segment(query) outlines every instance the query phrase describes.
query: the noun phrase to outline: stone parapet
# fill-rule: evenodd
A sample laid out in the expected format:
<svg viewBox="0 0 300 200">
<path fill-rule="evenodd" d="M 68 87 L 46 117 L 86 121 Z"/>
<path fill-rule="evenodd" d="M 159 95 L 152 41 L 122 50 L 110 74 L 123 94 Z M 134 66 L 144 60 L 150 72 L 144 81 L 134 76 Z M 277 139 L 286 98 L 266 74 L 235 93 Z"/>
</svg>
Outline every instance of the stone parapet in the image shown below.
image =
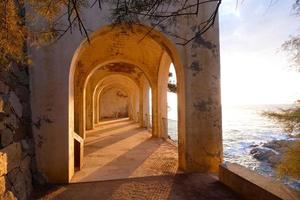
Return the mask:
<svg viewBox="0 0 300 200">
<path fill-rule="evenodd" d="M 242 196 L 246 199 L 251 200 L 278 200 L 282 199 L 287 200 L 300 200 L 300 193 L 291 189 L 287 188 L 286 186 L 271 178 L 263 176 L 257 173 L 237 164 L 227 163 L 220 165 L 219 174 L 219 180 L 224 184 Z"/>
</svg>

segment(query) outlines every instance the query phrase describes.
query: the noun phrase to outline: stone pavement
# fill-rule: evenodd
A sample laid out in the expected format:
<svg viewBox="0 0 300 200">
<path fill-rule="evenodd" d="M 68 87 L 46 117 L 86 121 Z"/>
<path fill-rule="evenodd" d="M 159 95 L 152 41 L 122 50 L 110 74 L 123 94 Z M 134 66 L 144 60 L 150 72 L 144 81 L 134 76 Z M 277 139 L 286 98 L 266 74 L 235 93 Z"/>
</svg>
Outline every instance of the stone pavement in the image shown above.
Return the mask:
<svg viewBox="0 0 300 200">
<path fill-rule="evenodd" d="M 86 183 L 78 183 L 66 185 L 54 186 L 35 192 L 33 199 L 39 199 L 46 200 L 50 199 L 59 200 L 168 200 L 237 200 L 242 199 L 220 183 L 212 176 L 205 174 L 177 174 L 175 175 L 157 176 L 125 179 L 108 181 L 102 181 Z"/>
<path fill-rule="evenodd" d="M 182 173 L 178 168 L 178 160 L 177 147 L 166 140 L 156 138 L 152 138 L 150 133 L 145 128 L 140 128 L 138 124 L 126 119 L 113 122 L 105 122 L 95 130 L 87 133 L 87 137 L 85 141 L 84 162 L 83 168 L 75 174 L 70 184 L 66 185 L 54 185 L 43 188 L 37 189 L 34 194 L 33 199 L 84 200 L 104 200 L 108 199 L 115 200 L 157 200 L 172 199 L 170 200 L 201 199 L 240 199 L 234 193 L 218 182 L 216 177 L 206 174 L 190 174 Z"/>
<path fill-rule="evenodd" d="M 101 126 L 95 131 L 88 132 L 85 140 L 85 144 L 83 164 L 83 168 L 74 175 L 71 182 L 85 182 L 106 180 L 123 179 L 127 178 L 166 175 L 180 173 L 177 169 L 178 167 L 178 160 L 177 147 L 163 139 L 156 138 L 152 138 L 148 130 L 138 127 L 140 125 L 129 120 L 122 120 L 115 123 L 106 123 Z"/>
</svg>

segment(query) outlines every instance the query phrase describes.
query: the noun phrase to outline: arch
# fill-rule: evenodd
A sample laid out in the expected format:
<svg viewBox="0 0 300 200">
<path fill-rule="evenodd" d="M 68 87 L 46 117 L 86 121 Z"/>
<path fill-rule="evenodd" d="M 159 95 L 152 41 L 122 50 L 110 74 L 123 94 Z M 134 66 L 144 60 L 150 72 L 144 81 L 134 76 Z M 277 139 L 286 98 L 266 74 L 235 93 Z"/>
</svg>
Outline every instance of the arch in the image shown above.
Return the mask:
<svg viewBox="0 0 300 200">
<path fill-rule="evenodd" d="M 120 25 L 115 28 L 109 25 L 99 29 L 90 36 L 90 43 L 86 41 L 82 42 L 76 51 L 72 59 L 69 76 L 69 151 L 69 178 L 74 174 L 74 168 L 72 167 L 74 160 L 74 149 L 73 144 L 75 130 L 79 135 L 83 136 L 84 129 L 85 125 L 81 123 L 81 127 L 75 128 L 74 124 L 78 123 L 80 120 L 76 122 L 74 116 L 75 115 L 81 116 L 81 120 L 85 118 L 85 104 L 86 87 L 89 80 L 96 70 L 111 63 L 128 63 L 137 66 L 141 69 L 148 80 L 152 90 L 152 102 L 153 114 L 152 118 L 153 124 L 153 135 L 156 137 L 162 137 L 159 127 L 158 113 L 159 95 L 158 77 L 162 54 L 166 53 L 174 64 L 177 73 L 178 89 L 178 105 L 181 109 L 178 109 L 179 133 L 178 149 L 179 153 L 179 163 L 180 167 L 184 168 L 185 158 L 185 120 L 185 88 L 184 71 L 179 54 L 174 44 L 166 37 L 161 33 L 146 26 L 142 25 L 133 25 L 131 30 L 123 29 L 127 26 Z M 106 40 L 106 38 L 124 31 L 129 31 L 132 37 L 127 41 L 120 40 L 129 45 L 127 50 L 122 49 L 118 52 L 107 53 L 105 47 L 111 47 L 114 40 Z M 91 54 L 91 49 L 98 49 L 97 55 Z M 135 52 L 141 52 L 136 55 L 130 54 L 130 51 L 135 48 Z M 147 54 L 150 50 L 154 52 L 153 54 Z M 152 63 L 151 59 L 156 61 Z M 79 99 L 79 104 L 76 103 Z M 141 44 L 146 43 L 146 45 Z"/>
<path fill-rule="evenodd" d="M 91 86 L 90 90 L 86 90 L 91 94 L 86 94 L 85 99 L 86 107 L 83 111 L 91 114 L 89 115 L 85 114 L 86 118 L 85 117 L 86 125 L 89 124 L 89 126 L 90 127 L 86 126 L 86 130 L 90 130 L 94 128 L 95 119 L 97 119 L 97 112 L 93 112 L 96 110 L 97 104 L 98 103 L 96 98 L 98 98 L 97 96 L 100 88 L 115 80 L 119 82 L 124 82 L 124 85 L 126 85 L 125 81 L 126 82 L 133 87 L 136 87 L 137 91 L 138 89 L 138 82 L 132 77 L 127 74 L 109 73 L 107 73 L 95 79 L 98 80 Z M 91 104 L 90 105 L 90 106 L 87 105 Z M 95 72 L 94 75 L 96 74 Z"/>
<path fill-rule="evenodd" d="M 129 91 L 128 88 L 122 86 L 122 85 L 117 84 L 113 84 L 111 85 L 106 87 L 101 90 L 101 92 L 99 100 L 99 105 L 100 109 L 96 112 L 99 112 L 100 117 L 100 121 L 102 121 L 121 118 L 133 118 L 134 111 L 133 111 L 135 103 L 135 101 L 132 101 L 132 91 Z"/>
<path fill-rule="evenodd" d="M 82 87 L 77 90 L 82 91 L 84 92 L 80 92 L 78 97 L 77 98 L 78 102 L 75 107 L 76 109 L 77 107 L 77 114 L 75 108 L 75 113 L 78 118 L 76 121 L 76 117 L 74 121 L 76 126 L 77 125 L 79 126 L 74 130 L 77 130 L 78 134 L 84 138 L 84 134 L 86 125 L 85 121 L 86 117 L 86 111 L 85 113 L 86 107 L 86 89 L 89 81 L 96 71 L 107 66 L 114 64 L 118 64 L 120 63 L 127 64 L 132 67 L 134 67 L 141 70 L 146 69 L 146 73 L 144 70 L 143 73 L 149 82 L 150 86 L 156 84 L 156 78 L 151 78 L 151 77 L 148 72 L 147 68 L 144 64 L 138 63 L 134 61 L 128 61 L 121 59 L 116 59 L 112 60 L 106 61 L 100 64 L 98 64 L 92 63 L 92 64 L 88 71 L 84 73 L 83 77 L 79 82 L 78 80 L 77 84 Z M 123 74 L 124 76 L 124 73 L 120 73 Z M 120 74 L 119 71 L 118 74 Z"/>
<path fill-rule="evenodd" d="M 126 84 L 122 85 L 121 86 L 122 80 L 123 79 L 128 80 L 129 84 L 131 84 L 131 87 L 127 87 L 127 89 L 132 95 L 134 99 L 135 97 L 137 102 L 139 98 L 140 98 L 138 93 L 134 93 L 131 88 L 135 88 L 135 91 L 138 91 L 139 88 L 137 82 L 134 80 L 124 75 L 113 74 L 106 77 L 99 81 L 99 82 L 96 86 L 93 93 L 93 106 L 94 117 L 96 118 L 96 122 L 94 120 L 94 123 L 100 122 L 99 121 L 99 104 L 100 96 L 104 88 L 116 85 L 120 85 L 118 86 L 121 87 L 126 88 Z M 105 83 L 105 81 L 108 81 L 108 83 Z"/>
</svg>

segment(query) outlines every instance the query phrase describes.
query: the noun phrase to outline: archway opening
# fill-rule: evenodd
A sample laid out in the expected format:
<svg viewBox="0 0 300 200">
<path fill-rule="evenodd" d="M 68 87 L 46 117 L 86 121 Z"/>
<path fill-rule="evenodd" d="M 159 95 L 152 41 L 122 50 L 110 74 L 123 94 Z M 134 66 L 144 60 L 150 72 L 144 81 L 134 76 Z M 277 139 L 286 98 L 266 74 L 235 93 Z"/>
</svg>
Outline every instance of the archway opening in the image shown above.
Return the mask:
<svg viewBox="0 0 300 200">
<path fill-rule="evenodd" d="M 151 130 L 152 128 L 152 123 L 153 125 L 152 118 L 153 120 L 152 116 L 153 118 L 152 111 L 152 92 L 151 88 L 149 88 L 148 93 L 148 98 L 149 106 L 149 110 L 148 108 L 149 112 L 147 121 L 148 125 L 147 128 Z"/>
<path fill-rule="evenodd" d="M 120 173 L 115 173 L 112 178 L 124 178 L 132 175 L 135 170 L 145 161 L 160 149 L 160 140 L 154 141 L 159 144 L 147 146 L 152 138 L 167 138 L 163 125 L 163 118 L 167 118 L 167 94 L 162 95 L 160 84 L 168 79 L 169 75 L 170 63 L 174 63 L 174 72 L 176 67 L 178 87 L 178 101 L 182 109 L 178 116 L 178 124 L 182 127 L 178 133 L 178 152 L 176 147 L 174 151 L 174 163 L 169 165 L 177 170 L 179 152 L 179 159 L 184 159 L 184 136 L 185 131 L 184 110 L 183 69 L 180 63 L 174 47 L 161 34 L 154 31 L 149 34 L 147 27 L 138 25 L 131 27 L 135 30 L 129 30 L 121 26 L 112 28 L 106 27 L 95 33 L 90 39 L 90 44 L 83 44 L 77 54 L 76 67 L 74 71 L 74 125 L 75 129 L 74 138 L 81 145 L 75 145 L 70 151 L 74 151 L 74 167 L 81 169 L 72 182 L 109 179 L 103 173 L 112 175 L 111 170 L 117 167 Z M 133 156 L 132 164 L 127 166 L 127 155 Z M 168 83 L 163 86 L 163 91 L 167 91 Z M 139 155 L 140 150 L 148 153 Z M 128 118 L 128 121 L 119 121 L 123 118 Z M 119 160 L 124 157 L 124 163 Z M 152 171 L 149 175 L 156 175 Z M 96 160 L 95 157 L 102 157 Z M 115 121 L 106 123 L 111 120 Z"/>
<path fill-rule="evenodd" d="M 168 112 L 167 113 L 167 117 L 166 121 L 168 137 L 172 140 L 174 141 L 178 141 L 178 103 L 177 88 L 177 84 L 176 71 L 174 66 L 172 62 L 169 68 L 168 91 L 167 89 L 167 108 Z"/>
</svg>

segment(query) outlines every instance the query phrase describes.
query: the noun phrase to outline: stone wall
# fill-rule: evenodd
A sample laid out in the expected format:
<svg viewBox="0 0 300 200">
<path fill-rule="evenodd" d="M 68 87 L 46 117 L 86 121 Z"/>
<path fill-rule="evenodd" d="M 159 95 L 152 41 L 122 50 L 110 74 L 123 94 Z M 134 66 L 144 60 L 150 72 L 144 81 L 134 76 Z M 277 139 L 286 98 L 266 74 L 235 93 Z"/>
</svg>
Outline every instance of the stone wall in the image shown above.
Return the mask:
<svg viewBox="0 0 300 200">
<path fill-rule="evenodd" d="M 0 131 L 1 135 L 0 140 L 0 199 L 29 199 L 32 189 L 32 172 L 36 171 L 35 164 L 34 148 L 31 131 L 31 121 L 29 79 L 27 68 L 21 65 L 14 64 L 10 64 L 10 66 L 0 68 Z"/>
</svg>

